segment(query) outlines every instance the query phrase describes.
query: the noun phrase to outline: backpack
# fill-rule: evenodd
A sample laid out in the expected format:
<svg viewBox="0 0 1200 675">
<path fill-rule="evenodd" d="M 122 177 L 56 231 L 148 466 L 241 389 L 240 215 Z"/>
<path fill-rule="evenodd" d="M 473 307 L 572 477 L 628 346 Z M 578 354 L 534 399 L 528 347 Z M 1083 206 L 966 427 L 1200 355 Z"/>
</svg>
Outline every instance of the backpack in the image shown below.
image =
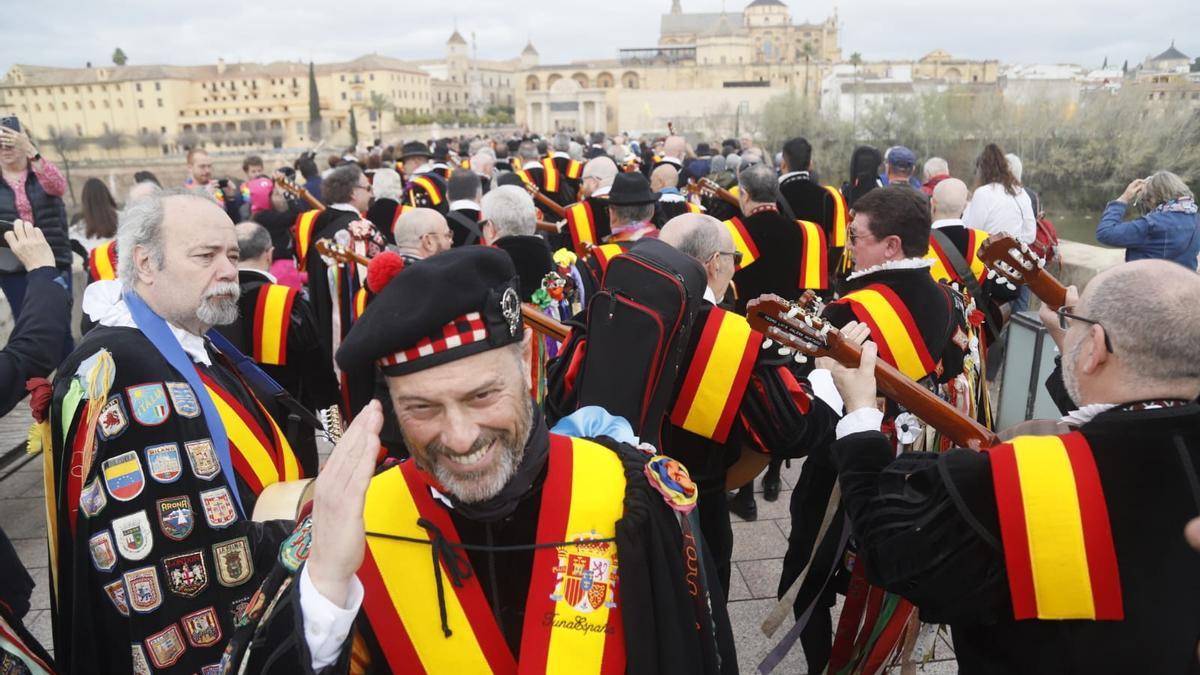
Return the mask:
<svg viewBox="0 0 1200 675">
<path fill-rule="evenodd" d="M 590 299 L 586 313 L 586 331 L 578 338 L 573 337 L 552 369 L 557 376 L 572 375 L 574 408 L 598 404 L 612 414 L 626 418 L 643 441 L 658 445 L 661 428 L 674 396 L 676 380 L 689 343 L 690 333 L 697 319 L 707 281 L 703 268 L 691 257 L 654 238 L 639 241 L 631 250 L 610 260 L 605 272 L 602 288 Z M 564 383 L 555 381 L 550 387 L 557 414 L 564 411 Z"/>
<path fill-rule="evenodd" d="M 1055 226 L 1044 214 L 1041 208 L 1040 197 L 1035 191 L 1023 187 L 1024 192 L 1030 197 L 1032 208 L 1036 218 L 1036 231 L 1035 240 L 1030 245 L 1030 249 L 1045 261 L 1047 265 L 1053 264 L 1058 259 L 1059 237 Z"/>
</svg>

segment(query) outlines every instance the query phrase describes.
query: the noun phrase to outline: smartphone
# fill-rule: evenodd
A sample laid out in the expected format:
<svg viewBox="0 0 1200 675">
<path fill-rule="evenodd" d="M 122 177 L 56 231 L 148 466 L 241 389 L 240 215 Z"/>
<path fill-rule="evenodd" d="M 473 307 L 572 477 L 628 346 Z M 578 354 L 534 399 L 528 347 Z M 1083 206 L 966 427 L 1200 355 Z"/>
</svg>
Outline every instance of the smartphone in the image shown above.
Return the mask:
<svg viewBox="0 0 1200 675">
<path fill-rule="evenodd" d="M 21 126 L 18 117 L 14 115 L 11 115 L 0 118 L 0 126 L 1 126 L 20 132 L 21 130 Z"/>
<path fill-rule="evenodd" d="M 0 248 L 9 248 L 8 240 L 4 238 L 4 234 L 14 229 L 14 222 L 4 220 L 0 220 Z"/>
</svg>

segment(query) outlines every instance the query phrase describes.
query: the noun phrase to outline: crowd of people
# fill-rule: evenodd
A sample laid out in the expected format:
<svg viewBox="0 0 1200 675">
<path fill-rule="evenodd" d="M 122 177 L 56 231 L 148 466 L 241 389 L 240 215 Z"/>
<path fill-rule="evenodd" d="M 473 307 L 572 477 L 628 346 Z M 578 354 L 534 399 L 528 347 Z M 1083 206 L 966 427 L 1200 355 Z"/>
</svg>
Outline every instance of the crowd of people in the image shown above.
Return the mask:
<svg viewBox="0 0 1200 675">
<path fill-rule="evenodd" d="M 248 155 L 239 177 L 219 177 L 205 149 L 189 150 L 185 184 L 170 188 L 143 171 L 121 204 L 100 179 L 85 182 L 78 221 L 67 221 L 64 177 L 18 126 L 0 125 L 0 224 L 9 224 L 0 258 L 0 282 L 17 322 L 0 360 L 5 412 L 30 392 L 31 446 L 45 454 L 54 658 L 22 626 L 32 584 L 9 545 L 0 545 L 0 565 L 14 582 L 0 589 L 0 654 L 5 672 L 462 672 L 737 673 L 740 667 L 727 608 L 736 517 L 756 519 L 756 498 L 778 500 L 783 463 L 802 459 L 777 595 L 796 621 L 759 669 L 770 671 L 797 641 L 812 672 L 872 672 L 915 663 L 914 646 L 945 623 L 962 673 L 1200 673 L 1200 403 L 1200 287 L 1196 204 L 1189 186 L 1168 170 L 1135 181 L 1102 212 L 1096 238 L 1127 249 L 1127 262 L 1042 302 L 1039 316 L 1060 354 L 1046 385 L 1064 416 L 1048 434 L 1009 436 L 993 428 L 989 369 L 1011 312 L 1027 309 L 1034 293 L 986 255 L 989 241 L 1052 260 L 1057 241 L 1016 156 L 987 143 L 971 168 L 900 147 L 855 149 L 843 185 L 821 182 L 832 171 L 801 136 L 770 152 L 750 138 L 690 143 L 685 138 L 566 133 L 416 140 L 273 166 Z M 87 271 L 77 345 L 70 327 L 73 254 Z"/>
</svg>

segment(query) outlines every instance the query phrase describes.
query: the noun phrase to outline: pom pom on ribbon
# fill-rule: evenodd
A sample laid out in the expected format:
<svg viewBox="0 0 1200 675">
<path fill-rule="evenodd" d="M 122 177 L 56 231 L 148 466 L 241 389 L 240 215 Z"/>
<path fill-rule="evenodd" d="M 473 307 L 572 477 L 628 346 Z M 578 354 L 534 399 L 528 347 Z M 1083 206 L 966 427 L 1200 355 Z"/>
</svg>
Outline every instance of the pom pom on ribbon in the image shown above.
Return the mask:
<svg viewBox="0 0 1200 675">
<path fill-rule="evenodd" d="M 367 279 L 367 287 L 373 293 L 378 294 L 405 266 L 403 258 L 397 253 L 390 251 L 386 251 L 374 257 L 368 266 Z"/>
</svg>

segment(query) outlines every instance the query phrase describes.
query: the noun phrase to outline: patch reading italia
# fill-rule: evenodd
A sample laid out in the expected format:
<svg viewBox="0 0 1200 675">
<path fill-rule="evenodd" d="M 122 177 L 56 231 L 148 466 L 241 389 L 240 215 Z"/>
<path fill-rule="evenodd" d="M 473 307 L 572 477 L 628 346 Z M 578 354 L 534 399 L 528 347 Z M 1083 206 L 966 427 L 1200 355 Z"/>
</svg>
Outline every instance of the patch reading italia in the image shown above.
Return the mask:
<svg viewBox="0 0 1200 675">
<path fill-rule="evenodd" d="M 194 512 L 189 498 L 187 494 L 158 500 L 156 503 L 158 519 L 160 529 L 166 537 L 175 541 L 182 541 L 193 531 L 195 520 Z"/>
<path fill-rule="evenodd" d="M 149 554 L 153 545 L 153 541 L 150 523 L 145 511 L 141 510 L 129 515 L 113 519 L 112 523 L 113 531 L 115 535 L 117 548 L 123 557 L 135 561 L 145 559 Z"/>
<path fill-rule="evenodd" d="M 215 529 L 221 529 L 227 527 L 237 520 L 237 514 L 228 487 L 222 487 L 200 492 L 205 519 L 209 526 Z"/>
<path fill-rule="evenodd" d="M 98 476 L 84 488 L 80 493 L 80 501 L 79 505 L 84 514 L 89 517 L 95 517 L 107 504 L 107 498 Z"/>
<path fill-rule="evenodd" d="M 202 550 L 168 557 L 162 560 L 168 589 L 173 593 L 182 597 L 197 597 L 208 585 L 208 573 L 206 568 Z"/>
<path fill-rule="evenodd" d="M 220 467 L 211 439 L 201 439 L 184 443 L 185 448 L 194 476 L 206 480 L 212 480 L 220 471 Z"/>
<path fill-rule="evenodd" d="M 145 450 L 147 469 L 151 476 L 159 483 L 173 483 L 182 475 L 182 465 L 178 445 L 173 442 L 159 445 L 149 446 Z"/>
<path fill-rule="evenodd" d="M 232 587 L 240 585 L 249 579 L 252 573 L 251 555 L 247 537 L 243 536 L 229 541 L 213 544 L 213 555 L 219 581 L 223 586 Z"/>
<path fill-rule="evenodd" d="M 126 391 L 129 401 L 131 417 L 143 426 L 156 426 L 164 423 L 169 415 L 169 409 L 166 392 L 162 383 L 152 383 L 128 387 Z"/>
<path fill-rule="evenodd" d="M 170 399 L 173 404 L 177 414 L 186 418 L 194 418 L 200 416 L 201 410 L 193 390 L 187 382 L 168 382 L 166 386 Z"/>
<path fill-rule="evenodd" d="M 173 623 L 165 629 L 146 638 L 145 642 L 150 654 L 150 658 L 155 667 L 161 669 L 169 667 L 175 664 L 185 652 L 186 648 L 178 625 Z"/>
<path fill-rule="evenodd" d="M 93 563 L 97 570 L 106 572 L 112 570 L 115 566 L 117 558 L 112 536 L 107 530 L 92 536 L 89 540 L 89 547 L 90 553 Z"/>
<path fill-rule="evenodd" d="M 112 440 L 121 434 L 128 427 L 128 420 L 120 395 L 115 395 L 109 398 L 99 415 L 97 423 L 97 428 L 103 440 Z"/>
<path fill-rule="evenodd" d="M 128 593 L 129 604 L 132 610 L 141 613 L 148 613 L 158 608 L 162 603 L 162 595 L 155 566 L 149 566 L 125 572 L 123 576 Z"/>
<path fill-rule="evenodd" d="M 222 636 L 219 621 L 215 610 L 212 606 L 183 616 L 182 622 L 189 643 L 194 647 L 206 647 L 218 643 Z"/>
<path fill-rule="evenodd" d="M 103 587 L 106 594 L 110 599 L 116 609 L 121 615 L 126 617 L 130 614 L 126 591 L 123 581 L 120 578 Z"/>
<path fill-rule="evenodd" d="M 101 466 L 105 484 L 112 497 L 120 501 L 129 501 L 141 494 L 145 484 L 144 474 L 136 451 L 129 451 L 103 461 Z"/>
</svg>

